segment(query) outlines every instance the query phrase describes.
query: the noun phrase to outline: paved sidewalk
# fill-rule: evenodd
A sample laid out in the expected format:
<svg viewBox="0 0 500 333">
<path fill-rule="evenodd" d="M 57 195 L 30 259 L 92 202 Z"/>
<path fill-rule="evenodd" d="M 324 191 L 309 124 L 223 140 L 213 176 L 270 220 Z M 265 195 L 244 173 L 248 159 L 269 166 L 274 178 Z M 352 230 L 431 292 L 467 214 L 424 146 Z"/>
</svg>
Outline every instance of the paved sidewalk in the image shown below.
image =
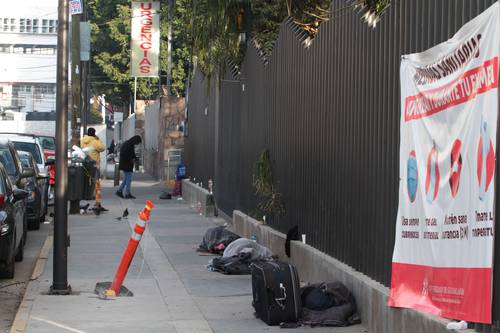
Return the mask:
<svg viewBox="0 0 500 333">
<path fill-rule="evenodd" d="M 182 201 L 157 199 L 163 186 L 143 177 L 141 181 L 135 181 L 132 186 L 137 200 L 123 200 L 114 195 L 111 181 L 104 182 L 103 205 L 111 211 L 97 217 L 91 214 L 82 216 L 69 216 L 71 243 L 69 250 L 69 282 L 74 292 L 71 296 L 51 296 L 46 295 L 52 282 L 52 249 L 38 284 L 29 287 L 18 316 L 17 327 L 24 326 L 22 319 L 26 319 L 26 332 L 163 332 L 193 333 L 200 332 L 283 332 L 279 327 L 269 327 L 253 316 L 250 276 L 228 276 L 208 271 L 204 267 L 211 257 L 198 255 L 194 250 L 208 228 L 225 222 L 219 219 L 205 219 Z M 115 299 L 101 300 L 94 293 L 95 282 L 112 280 L 131 232 L 131 228 L 146 199 L 152 200 L 156 206 L 152 211 L 150 223 L 126 278 L 124 285 L 134 293 L 134 297 L 119 297 Z M 298 328 L 291 331 L 355 333 L 367 331 L 361 326 L 346 328 Z M 126 207 L 130 213 L 128 221 L 116 221 Z"/>
</svg>

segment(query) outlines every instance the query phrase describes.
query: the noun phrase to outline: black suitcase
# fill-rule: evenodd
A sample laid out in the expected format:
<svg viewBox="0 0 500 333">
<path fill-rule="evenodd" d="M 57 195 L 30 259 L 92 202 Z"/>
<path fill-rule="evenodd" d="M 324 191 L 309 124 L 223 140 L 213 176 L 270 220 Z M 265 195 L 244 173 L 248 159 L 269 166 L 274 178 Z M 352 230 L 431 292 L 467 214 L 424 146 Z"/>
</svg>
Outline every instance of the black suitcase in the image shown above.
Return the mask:
<svg viewBox="0 0 500 333">
<path fill-rule="evenodd" d="M 255 263 L 251 264 L 252 282 L 253 302 L 252 304 L 256 312 L 256 316 L 265 322 L 269 325 L 278 325 L 283 322 L 297 322 L 301 313 L 301 303 L 299 277 L 296 269 L 293 265 L 282 262 L 272 261 Z"/>
</svg>

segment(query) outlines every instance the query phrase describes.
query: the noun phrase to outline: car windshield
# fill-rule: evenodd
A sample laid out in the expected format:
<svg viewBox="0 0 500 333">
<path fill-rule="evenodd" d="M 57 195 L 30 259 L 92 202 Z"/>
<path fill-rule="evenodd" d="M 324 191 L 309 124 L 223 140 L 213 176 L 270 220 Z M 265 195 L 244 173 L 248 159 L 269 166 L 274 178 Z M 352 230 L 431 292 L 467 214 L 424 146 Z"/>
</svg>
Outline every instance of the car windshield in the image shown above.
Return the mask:
<svg viewBox="0 0 500 333">
<path fill-rule="evenodd" d="M 16 176 L 17 172 L 16 171 L 15 163 L 11 154 L 8 148 L 0 148 L 0 162 L 2 163 L 6 170 L 10 177 L 11 176 Z"/>
<path fill-rule="evenodd" d="M 39 137 L 40 143 L 43 149 L 54 150 L 55 150 L 55 142 L 54 138 L 50 137 Z"/>
<path fill-rule="evenodd" d="M 18 150 L 26 151 L 32 154 L 38 164 L 42 164 L 42 159 L 38 148 L 36 144 L 35 143 L 23 142 L 18 142 L 14 141 L 13 143 L 17 151 Z"/>
</svg>

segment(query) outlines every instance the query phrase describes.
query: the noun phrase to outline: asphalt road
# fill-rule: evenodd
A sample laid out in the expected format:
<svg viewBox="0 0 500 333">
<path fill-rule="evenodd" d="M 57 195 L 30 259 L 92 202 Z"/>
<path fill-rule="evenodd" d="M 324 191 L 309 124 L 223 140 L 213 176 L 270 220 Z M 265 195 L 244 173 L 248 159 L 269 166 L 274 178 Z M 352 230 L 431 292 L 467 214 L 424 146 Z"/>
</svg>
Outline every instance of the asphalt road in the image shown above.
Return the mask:
<svg viewBox="0 0 500 333">
<path fill-rule="evenodd" d="M 24 250 L 24 258 L 22 262 L 16 263 L 15 270 L 15 275 L 14 279 L 0 279 L 0 333 L 9 332 L 11 326 L 16 314 L 18 307 L 22 300 L 28 282 L 31 277 L 38 256 L 48 234 L 52 233 L 53 227 L 52 223 L 48 224 L 41 224 L 40 230 L 34 231 L 28 231 L 27 243 Z"/>
</svg>

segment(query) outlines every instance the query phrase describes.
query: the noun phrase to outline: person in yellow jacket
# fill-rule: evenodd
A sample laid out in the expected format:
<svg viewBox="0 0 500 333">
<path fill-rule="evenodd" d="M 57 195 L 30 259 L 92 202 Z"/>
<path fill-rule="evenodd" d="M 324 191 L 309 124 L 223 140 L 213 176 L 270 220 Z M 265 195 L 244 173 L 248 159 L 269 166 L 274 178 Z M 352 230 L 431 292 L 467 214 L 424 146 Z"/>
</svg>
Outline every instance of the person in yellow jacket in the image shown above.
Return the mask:
<svg viewBox="0 0 500 333">
<path fill-rule="evenodd" d="M 87 131 L 87 133 L 80 141 L 80 145 L 82 149 L 87 148 L 91 148 L 88 154 L 89 158 L 96 162 L 97 173 L 96 177 L 100 179 L 100 153 L 104 152 L 106 147 L 104 143 L 100 140 L 96 133 L 95 129 L 90 127 Z M 109 211 L 101 205 L 99 206 L 94 206 L 93 210 L 98 209 L 99 213 L 103 211 Z"/>
<path fill-rule="evenodd" d="M 81 139 L 80 144 L 81 148 L 92 148 L 88 154 L 90 159 L 94 160 L 96 162 L 96 166 L 99 170 L 100 160 L 100 153 L 105 152 L 105 146 L 103 142 L 97 137 L 95 133 L 96 133 L 95 129 L 90 127 L 87 131 L 87 135 L 86 135 Z"/>
</svg>

